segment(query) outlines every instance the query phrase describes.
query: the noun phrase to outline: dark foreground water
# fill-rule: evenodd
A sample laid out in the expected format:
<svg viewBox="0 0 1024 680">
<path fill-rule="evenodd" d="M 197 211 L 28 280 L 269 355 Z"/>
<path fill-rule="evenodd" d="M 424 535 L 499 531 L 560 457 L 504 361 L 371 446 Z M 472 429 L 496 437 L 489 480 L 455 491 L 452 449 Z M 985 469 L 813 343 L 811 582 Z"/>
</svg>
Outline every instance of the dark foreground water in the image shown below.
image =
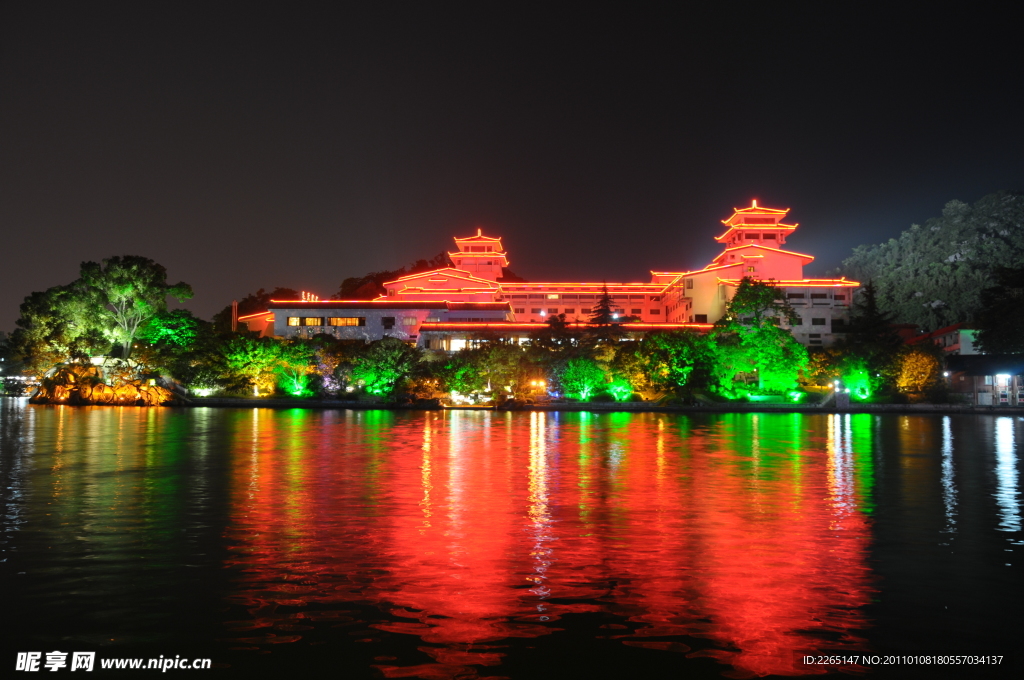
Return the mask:
<svg viewBox="0 0 1024 680">
<path fill-rule="evenodd" d="M 43 407 L 4 397 L 0 423 L 0 676 L 15 675 L 17 652 L 95 651 L 98 658 L 210 657 L 215 668 L 178 672 L 197 677 L 224 675 L 459 678 L 744 677 L 817 674 L 827 668 L 803 663 L 803 656 L 843 655 L 842 670 L 877 677 L 1016 677 L 1022 610 L 1020 454 L 1024 420 L 1017 416 L 504 413 Z M 1003 655 L 1002 665 L 980 668 L 863 664 L 863 654 Z"/>
</svg>

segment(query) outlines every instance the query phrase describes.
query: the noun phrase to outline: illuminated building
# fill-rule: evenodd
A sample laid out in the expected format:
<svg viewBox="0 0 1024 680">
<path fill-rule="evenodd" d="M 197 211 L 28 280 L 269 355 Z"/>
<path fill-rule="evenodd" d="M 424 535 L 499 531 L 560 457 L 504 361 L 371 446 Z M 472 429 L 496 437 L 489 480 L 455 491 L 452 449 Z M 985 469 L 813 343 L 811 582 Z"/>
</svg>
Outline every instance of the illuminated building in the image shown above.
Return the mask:
<svg viewBox="0 0 1024 680">
<path fill-rule="evenodd" d="M 337 337 L 368 340 L 389 336 L 416 342 L 422 346 L 450 350 L 464 345 L 466 338 L 482 331 L 521 341 L 553 315 L 563 315 L 569 323 L 586 323 L 606 287 L 624 331 L 633 336 L 657 329 L 682 328 L 706 330 L 724 314 L 726 305 L 745 276 L 785 289 L 785 296 L 799 317 L 799 323 L 788 326 L 799 341 L 808 345 L 829 345 L 845 325 L 856 282 L 843 279 L 809 279 L 803 277 L 803 267 L 815 258 L 781 248 L 799 225 L 782 222 L 788 211 L 761 207 L 754 201 L 750 207 L 737 209 L 723 223 L 727 230 L 715 239 L 724 245 L 724 251 L 703 269 L 652 273 L 650 282 L 503 282 L 502 273 L 510 262 L 500 238 L 483 235 L 481 229 L 473 236 L 455 239 L 456 250 L 448 253 L 452 266 L 405 276 L 383 284 L 386 294 L 372 301 L 335 301 L 306 296 L 301 300 L 273 301 L 268 311 L 240 318 L 253 330 L 282 337 L 300 337 L 326 332 Z"/>
</svg>

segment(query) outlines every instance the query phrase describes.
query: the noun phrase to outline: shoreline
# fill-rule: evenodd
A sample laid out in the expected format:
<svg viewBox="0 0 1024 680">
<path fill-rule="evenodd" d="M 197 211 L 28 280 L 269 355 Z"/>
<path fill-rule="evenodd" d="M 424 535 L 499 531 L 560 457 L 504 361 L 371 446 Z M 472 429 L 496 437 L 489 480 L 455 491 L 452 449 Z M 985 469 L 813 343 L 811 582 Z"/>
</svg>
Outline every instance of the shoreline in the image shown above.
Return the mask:
<svg viewBox="0 0 1024 680">
<path fill-rule="evenodd" d="M 860 413 L 971 414 L 994 415 L 1024 415 L 1024 406 L 982 406 L 951 404 L 858 404 L 843 408 L 803 405 L 739 403 L 715 404 L 703 404 L 691 406 L 659 406 L 643 402 L 605 402 L 526 405 L 510 409 L 497 409 L 492 406 L 448 407 L 382 404 L 368 402 L 333 400 L 307 400 L 212 397 L 191 399 L 189 403 L 171 404 L 176 408 L 212 407 L 217 408 L 290 408 L 347 410 L 442 411 L 481 411 L 512 412 L 551 411 L 574 412 L 590 411 L 613 412 L 696 413 L 700 412 L 721 413 Z"/>
</svg>

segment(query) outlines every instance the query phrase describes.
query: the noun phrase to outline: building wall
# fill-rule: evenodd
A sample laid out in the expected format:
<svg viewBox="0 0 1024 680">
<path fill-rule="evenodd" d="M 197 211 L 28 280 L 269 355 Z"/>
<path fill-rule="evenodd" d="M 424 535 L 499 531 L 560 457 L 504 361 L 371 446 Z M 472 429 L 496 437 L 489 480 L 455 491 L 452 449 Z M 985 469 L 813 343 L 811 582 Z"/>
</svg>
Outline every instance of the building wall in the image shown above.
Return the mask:
<svg viewBox="0 0 1024 680">
<path fill-rule="evenodd" d="M 506 321 L 508 315 L 505 311 L 489 310 L 405 309 L 351 309 L 333 309 L 326 306 L 318 309 L 302 308 L 279 308 L 272 310 L 274 315 L 273 329 L 276 336 L 284 338 L 306 338 L 323 333 L 345 340 L 360 340 L 368 342 L 390 337 L 412 342 L 419 342 L 419 326 L 426 321 L 458 321 L 475 320 Z M 330 326 L 327 321 L 332 317 L 363 318 L 365 326 Z M 325 321 L 323 326 L 290 326 L 287 321 L 291 317 L 301 318 L 321 318 Z M 389 329 L 384 321 L 390 317 L 395 320 Z"/>
</svg>

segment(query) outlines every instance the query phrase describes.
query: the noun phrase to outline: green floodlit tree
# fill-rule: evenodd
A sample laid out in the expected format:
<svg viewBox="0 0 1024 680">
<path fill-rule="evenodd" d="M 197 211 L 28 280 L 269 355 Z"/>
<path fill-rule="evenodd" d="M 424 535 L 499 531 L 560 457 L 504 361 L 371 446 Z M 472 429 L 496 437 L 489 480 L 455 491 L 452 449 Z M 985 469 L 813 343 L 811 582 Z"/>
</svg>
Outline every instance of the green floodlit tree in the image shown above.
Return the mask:
<svg viewBox="0 0 1024 680">
<path fill-rule="evenodd" d="M 253 338 L 242 334 L 232 338 L 222 345 L 223 360 L 229 376 L 229 386 L 235 389 L 254 389 L 256 394 L 269 393 L 275 384 L 283 346 L 281 342 L 268 338 Z"/>
<path fill-rule="evenodd" d="M 201 332 L 202 326 L 206 323 L 187 310 L 179 309 L 159 313 L 147 321 L 138 331 L 138 338 L 157 347 L 172 347 L 178 349 L 183 349 L 192 346 Z"/>
<path fill-rule="evenodd" d="M 102 263 L 84 262 L 81 268 L 81 281 L 99 294 L 106 322 L 106 331 L 112 341 L 121 344 L 122 358 L 126 359 L 130 356 L 133 343 L 140 328 L 144 323 L 167 309 L 167 296 L 175 297 L 180 302 L 193 296 L 192 287 L 183 282 L 168 284 L 166 280 L 166 269 L 152 260 L 144 257 L 130 255 L 104 259 Z"/>
<path fill-rule="evenodd" d="M 605 382 L 605 371 L 592 359 L 585 357 L 577 357 L 568 360 L 562 368 L 558 376 L 564 392 L 568 396 L 573 396 L 582 401 L 588 401 Z"/>
<path fill-rule="evenodd" d="M 464 349 L 449 355 L 439 362 L 433 370 L 444 392 L 456 392 L 463 395 L 483 390 L 486 386 L 486 380 L 481 369 L 483 354 L 479 349 Z"/>
<path fill-rule="evenodd" d="M 982 291 L 980 307 L 977 312 L 975 326 L 978 330 L 977 343 L 985 353 L 1024 353 L 1024 316 L 1021 312 L 1024 307 L 1024 268 L 999 268 L 994 273 L 994 285 Z"/>
<path fill-rule="evenodd" d="M 105 336 L 103 323 L 100 317 L 101 301 L 95 291 L 77 281 L 66 286 L 53 287 L 43 292 L 32 292 L 20 306 L 21 317 L 16 321 L 17 328 L 10 338 L 10 352 L 21 361 L 29 371 L 41 375 L 57 364 L 83 360 L 95 354 L 106 352 L 110 345 Z"/>
<path fill-rule="evenodd" d="M 401 381 L 411 375 L 420 359 L 420 350 L 396 338 L 384 338 L 370 344 L 355 360 L 352 375 L 353 379 L 363 385 L 365 390 L 372 395 L 383 396 L 389 395 Z"/>
<path fill-rule="evenodd" d="M 694 377 L 700 378 L 697 382 L 703 385 L 706 381 L 713 353 L 708 336 L 690 331 L 664 331 L 649 334 L 640 342 L 639 355 L 644 365 L 645 371 L 653 384 L 668 390 L 693 389 Z"/>
<path fill-rule="evenodd" d="M 790 390 L 797 386 L 800 373 L 807 367 L 809 358 L 806 348 L 796 341 L 791 332 L 779 326 L 781 319 L 793 323 L 798 317 L 782 296 L 782 290 L 770 284 L 744 277 L 712 337 L 716 358 L 714 370 L 721 391 L 727 394 L 735 390 L 735 378 L 738 373 L 756 374 L 758 391 L 775 393 Z"/>
<path fill-rule="evenodd" d="M 310 396 L 314 393 L 310 387 L 310 376 L 314 371 L 314 356 L 316 347 L 314 343 L 298 340 L 279 343 L 276 370 L 279 377 L 278 383 L 284 392 L 296 397 Z"/>
</svg>

